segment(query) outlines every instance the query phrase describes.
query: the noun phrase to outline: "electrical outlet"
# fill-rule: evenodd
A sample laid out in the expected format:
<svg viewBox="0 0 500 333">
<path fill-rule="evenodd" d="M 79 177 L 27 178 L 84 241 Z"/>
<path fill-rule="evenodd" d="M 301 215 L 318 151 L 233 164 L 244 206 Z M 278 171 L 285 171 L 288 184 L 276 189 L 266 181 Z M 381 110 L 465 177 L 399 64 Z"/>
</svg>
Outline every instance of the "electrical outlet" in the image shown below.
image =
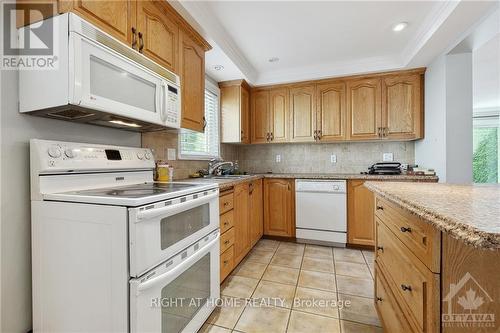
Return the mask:
<svg viewBox="0 0 500 333">
<path fill-rule="evenodd" d="M 276 157 L 276 163 L 281 163 L 281 154 L 277 154 Z"/>
<path fill-rule="evenodd" d="M 334 154 L 333 153 L 330 157 L 330 162 L 333 164 L 337 163 L 337 156 Z"/>
<path fill-rule="evenodd" d="M 383 153 L 383 161 L 386 162 L 392 162 L 393 160 L 393 153 Z"/>
<path fill-rule="evenodd" d="M 176 160 L 176 149 L 172 148 L 168 148 L 167 151 L 167 160 L 172 161 L 172 160 Z"/>
</svg>

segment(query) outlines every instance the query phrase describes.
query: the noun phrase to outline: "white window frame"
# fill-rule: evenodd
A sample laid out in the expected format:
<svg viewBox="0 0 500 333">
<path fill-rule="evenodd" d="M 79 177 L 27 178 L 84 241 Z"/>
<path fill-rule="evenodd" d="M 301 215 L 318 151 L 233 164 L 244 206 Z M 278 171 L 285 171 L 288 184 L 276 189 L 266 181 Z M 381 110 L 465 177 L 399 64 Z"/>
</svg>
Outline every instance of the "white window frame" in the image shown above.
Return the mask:
<svg viewBox="0 0 500 333">
<path fill-rule="evenodd" d="M 221 153 L 220 130 L 220 90 L 218 86 L 211 81 L 207 79 L 205 81 L 205 89 L 217 96 L 218 104 L 218 111 L 216 115 L 217 125 L 219 129 L 218 142 L 218 156 L 202 155 L 182 154 L 180 135 L 181 136 L 182 129 L 179 130 L 178 139 L 178 160 L 204 160 L 209 161 L 207 160 L 217 159 L 221 158 Z"/>
</svg>

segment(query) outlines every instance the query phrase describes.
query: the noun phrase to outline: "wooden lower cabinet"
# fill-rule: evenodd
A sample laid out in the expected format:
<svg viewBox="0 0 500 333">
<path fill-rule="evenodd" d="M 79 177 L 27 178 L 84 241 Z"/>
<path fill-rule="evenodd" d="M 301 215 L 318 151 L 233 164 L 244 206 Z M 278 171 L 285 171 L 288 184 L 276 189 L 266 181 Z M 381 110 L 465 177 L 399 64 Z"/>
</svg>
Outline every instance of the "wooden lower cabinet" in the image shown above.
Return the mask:
<svg viewBox="0 0 500 333">
<path fill-rule="evenodd" d="M 286 179 L 268 178 L 264 180 L 264 235 L 287 237 L 295 237 L 295 200 L 294 189 L 295 179 Z"/>
<path fill-rule="evenodd" d="M 221 254 L 220 259 L 220 281 L 222 282 L 230 273 L 233 270 L 234 266 L 234 245 L 233 245 Z"/>
<path fill-rule="evenodd" d="M 250 243 L 252 247 L 258 242 L 263 235 L 263 183 L 262 179 L 250 182 L 249 187 L 249 211 L 250 215 L 249 220 L 249 229 Z"/>
<path fill-rule="evenodd" d="M 364 180 L 349 180 L 347 184 L 347 201 L 348 199 L 347 216 L 348 220 L 347 225 L 348 226 L 347 231 L 348 243 L 352 245 L 374 246 L 374 197 L 373 193 L 364 186 Z"/>
<path fill-rule="evenodd" d="M 234 254 L 235 262 L 239 262 L 247 254 L 251 247 L 250 243 L 249 212 L 249 183 L 242 183 L 244 184 L 239 184 L 234 187 L 234 219 L 235 239 Z"/>
</svg>

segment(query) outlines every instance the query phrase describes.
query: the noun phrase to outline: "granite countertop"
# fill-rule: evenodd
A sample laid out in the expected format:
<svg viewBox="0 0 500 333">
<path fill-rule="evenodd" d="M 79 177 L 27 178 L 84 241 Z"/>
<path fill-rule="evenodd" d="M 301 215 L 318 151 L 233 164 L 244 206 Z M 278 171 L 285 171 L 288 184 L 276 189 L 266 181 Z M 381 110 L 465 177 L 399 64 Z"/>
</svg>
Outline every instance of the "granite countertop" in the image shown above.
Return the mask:
<svg viewBox="0 0 500 333">
<path fill-rule="evenodd" d="M 213 178 L 194 178 L 178 180 L 184 182 L 198 182 L 203 183 L 210 182 L 219 184 L 220 190 L 224 190 L 240 183 L 263 178 L 283 178 L 306 179 L 332 179 L 347 180 L 351 179 L 368 180 L 381 180 L 404 181 L 427 182 L 438 182 L 438 176 L 427 176 L 405 175 L 406 174 L 398 175 L 377 175 L 355 174 L 329 173 L 324 174 L 306 173 L 267 173 L 265 174 L 258 174 L 246 176 L 242 178 L 217 179 Z"/>
<path fill-rule="evenodd" d="M 428 221 L 441 231 L 449 233 L 453 237 L 473 246 L 481 248 L 500 249 L 500 185 L 460 185 L 425 183 L 393 182 L 366 182 L 365 186 L 378 195 L 404 208 Z"/>
</svg>

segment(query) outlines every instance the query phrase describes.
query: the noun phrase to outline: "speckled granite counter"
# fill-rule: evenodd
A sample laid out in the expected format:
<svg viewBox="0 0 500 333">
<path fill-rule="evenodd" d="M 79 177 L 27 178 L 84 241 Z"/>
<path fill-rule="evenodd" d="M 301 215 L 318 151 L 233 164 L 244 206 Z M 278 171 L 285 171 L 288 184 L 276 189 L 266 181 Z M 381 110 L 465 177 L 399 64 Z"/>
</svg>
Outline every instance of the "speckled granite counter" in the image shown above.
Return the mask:
<svg viewBox="0 0 500 333">
<path fill-rule="evenodd" d="M 400 181 L 423 182 L 437 182 L 439 177 L 432 176 L 398 175 L 376 175 L 354 174 L 319 174 L 303 173 L 297 174 L 289 173 L 285 174 L 271 173 L 273 174 L 268 173 L 264 174 L 258 174 L 235 179 L 197 178 L 180 180 L 178 181 L 199 182 L 210 182 L 219 184 L 220 190 L 224 190 L 240 183 L 252 180 L 264 178 L 285 178 L 308 179 L 334 179 L 347 180 L 351 179 L 362 180 L 381 180 Z"/>
<path fill-rule="evenodd" d="M 423 218 L 440 230 L 448 233 L 453 237 L 476 247 L 495 249 L 500 248 L 500 185 L 462 185 L 396 182 L 366 182 L 365 186 L 378 195 L 398 205 Z"/>
</svg>

